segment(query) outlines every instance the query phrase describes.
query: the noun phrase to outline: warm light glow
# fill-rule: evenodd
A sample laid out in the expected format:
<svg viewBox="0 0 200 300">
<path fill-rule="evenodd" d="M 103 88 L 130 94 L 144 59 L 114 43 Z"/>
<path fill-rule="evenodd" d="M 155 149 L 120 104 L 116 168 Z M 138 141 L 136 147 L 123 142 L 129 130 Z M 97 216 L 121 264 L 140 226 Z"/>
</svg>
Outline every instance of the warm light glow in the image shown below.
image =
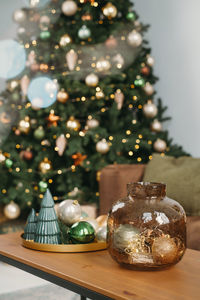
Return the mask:
<svg viewBox="0 0 200 300">
<path fill-rule="evenodd" d="M 133 154 L 133 151 L 130 151 L 128 152 L 129 156 L 133 156 L 134 152 Z"/>
</svg>

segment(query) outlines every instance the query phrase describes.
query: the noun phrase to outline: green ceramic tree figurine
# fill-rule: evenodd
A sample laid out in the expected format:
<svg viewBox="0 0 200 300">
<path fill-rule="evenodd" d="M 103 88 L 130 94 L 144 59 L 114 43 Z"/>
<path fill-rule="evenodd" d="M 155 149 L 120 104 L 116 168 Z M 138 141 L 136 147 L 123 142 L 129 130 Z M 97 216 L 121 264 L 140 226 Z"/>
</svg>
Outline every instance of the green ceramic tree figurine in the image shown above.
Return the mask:
<svg viewBox="0 0 200 300">
<path fill-rule="evenodd" d="M 28 217 L 26 227 L 25 225 L 24 234 L 24 239 L 29 240 L 34 240 L 35 236 L 37 222 L 37 218 L 36 213 L 34 209 L 32 209 Z"/>
<path fill-rule="evenodd" d="M 47 190 L 45 194 L 41 204 L 41 208 L 39 213 L 38 220 L 36 228 L 36 232 L 34 241 L 38 243 L 49 244 L 60 244 L 61 242 L 61 235 L 57 216 L 54 207 L 54 202 L 51 194 L 49 190 Z"/>
</svg>

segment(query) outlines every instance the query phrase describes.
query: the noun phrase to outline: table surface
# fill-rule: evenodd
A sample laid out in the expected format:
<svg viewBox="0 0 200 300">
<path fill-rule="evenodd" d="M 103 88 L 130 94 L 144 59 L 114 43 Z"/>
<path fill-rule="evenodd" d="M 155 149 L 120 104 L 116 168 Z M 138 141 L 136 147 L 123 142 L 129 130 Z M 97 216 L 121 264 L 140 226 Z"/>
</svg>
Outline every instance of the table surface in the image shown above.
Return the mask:
<svg viewBox="0 0 200 300">
<path fill-rule="evenodd" d="M 86 253 L 49 253 L 36 251 L 27 249 L 21 246 L 21 239 L 19 233 L 0 235 L 0 255 L 55 276 L 64 280 L 106 296 L 113 299 L 137 299 L 169 300 L 200 299 L 200 252 L 187 249 L 186 253 L 181 262 L 167 270 L 161 271 L 134 271 L 125 269 L 119 266 L 116 262 L 112 260 L 107 251 L 102 251 Z"/>
</svg>

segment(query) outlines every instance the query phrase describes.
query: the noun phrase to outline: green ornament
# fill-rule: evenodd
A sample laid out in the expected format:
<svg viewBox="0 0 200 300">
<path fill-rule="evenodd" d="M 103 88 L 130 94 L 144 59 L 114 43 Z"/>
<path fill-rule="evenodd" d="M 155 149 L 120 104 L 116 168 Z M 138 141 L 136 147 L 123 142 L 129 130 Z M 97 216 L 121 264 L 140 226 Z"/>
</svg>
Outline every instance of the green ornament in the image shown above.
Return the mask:
<svg viewBox="0 0 200 300">
<path fill-rule="evenodd" d="M 45 40 L 49 38 L 50 38 L 51 35 L 49 31 L 42 31 L 40 34 L 40 38 L 43 40 Z"/>
<path fill-rule="evenodd" d="M 12 94 L 12 97 L 13 101 L 17 101 L 21 98 L 20 97 L 19 93 L 15 92 Z"/>
<path fill-rule="evenodd" d="M 78 222 L 72 225 L 71 229 L 70 227 L 69 235 L 73 243 L 83 243 L 81 244 L 87 243 L 91 243 L 95 238 L 95 231 L 92 225 L 89 223 L 85 221 L 80 221 L 82 222 Z"/>
<path fill-rule="evenodd" d="M 5 164 L 7 168 L 11 168 L 13 164 L 13 161 L 10 159 L 6 159 Z"/>
<path fill-rule="evenodd" d="M 45 135 L 45 132 L 42 126 L 39 126 L 34 132 L 34 137 L 39 140 L 43 139 Z"/>
<path fill-rule="evenodd" d="M 135 21 L 136 17 L 134 13 L 133 12 L 129 12 L 126 16 L 127 20 L 134 21 Z"/>
<path fill-rule="evenodd" d="M 84 25 L 79 29 L 78 33 L 78 37 L 83 40 L 84 40 L 88 39 L 91 35 L 91 30 L 85 25 Z"/>
<path fill-rule="evenodd" d="M 145 85 L 145 80 L 142 78 L 138 79 L 137 78 L 134 82 L 134 85 L 137 87 L 144 87 Z"/>
<path fill-rule="evenodd" d="M 38 185 L 39 185 L 40 190 L 42 193 L 46 192 L 47 188 L 48 188 L 48 184 L 45 182 L 44 181 L 40 181 Z"/>
</svg>

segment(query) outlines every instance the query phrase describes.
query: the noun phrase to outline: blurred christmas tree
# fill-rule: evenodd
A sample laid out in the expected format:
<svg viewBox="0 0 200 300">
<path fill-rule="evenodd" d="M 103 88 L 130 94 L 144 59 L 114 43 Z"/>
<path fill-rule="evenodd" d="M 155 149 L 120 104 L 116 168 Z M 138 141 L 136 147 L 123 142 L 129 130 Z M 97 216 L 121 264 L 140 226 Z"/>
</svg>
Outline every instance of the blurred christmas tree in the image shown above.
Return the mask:
<svg viewBox="0 0 200 300">
<path fill-rule="evenodd" d="M 18 40 L 27 52 L 26 67 L 18 77 L 7 81 L 7 89 L 1 94 L 0 111 L 0 119 L 4 129 L 16 120 L 16 124 L 12 127 L 12 132 L 2 147 L 0 156 L 1 188 L 1 203 L 8 204 L 12 199 L 24 211 L 30 206 L 37 208 L 48 186 L 56 200 L 61 200 L 71 196 L 78 197 L 87 202 L 98 202 L 98 182 L 101 169 L 106 165 L 116 163 L 121 164 L 146 163 L 151 159 L 153 151 L 169 155 L 180 156 L 185 154 L 181 147 L 172 144 L 167 132 L 163 130 L 162 123 L 170 118 L 163 117 L 166 107 L 162 106 L 161 101 L 155 102 L 154 85 L 157 79 L 153 74 L 154 60 L 150 54 L 151 50 L 143 36 L 148 27 L 141 24 L 130 0 L 112 0 L 108 1 L 92 0 L 69 0 L 35 1 L 31 0 L 30 7 L 15 11 L 14 20 L 19 24 Z"/>
</svg>

